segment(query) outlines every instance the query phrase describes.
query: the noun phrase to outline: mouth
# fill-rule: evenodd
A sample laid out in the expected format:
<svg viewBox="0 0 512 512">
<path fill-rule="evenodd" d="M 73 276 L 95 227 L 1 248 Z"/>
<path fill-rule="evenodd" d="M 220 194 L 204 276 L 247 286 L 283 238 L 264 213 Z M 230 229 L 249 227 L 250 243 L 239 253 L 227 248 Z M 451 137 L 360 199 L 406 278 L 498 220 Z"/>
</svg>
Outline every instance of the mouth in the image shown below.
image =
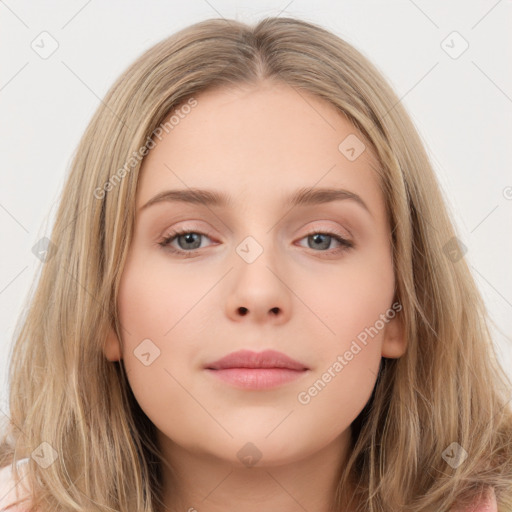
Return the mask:
<svg viewBox="0 0 512 512">
<path fill-rule="evenodd" d="M 207 364 L 204 369 L 215 377 L 238 388 L 258 390 L 273 388 L 287 383 L 309 373 L 309 368 L 305 365 L 280 352 L 269 350 L 258 353 L 246 350 L 242 350 L 230 354 L 214 362 Z"/>
</svg>

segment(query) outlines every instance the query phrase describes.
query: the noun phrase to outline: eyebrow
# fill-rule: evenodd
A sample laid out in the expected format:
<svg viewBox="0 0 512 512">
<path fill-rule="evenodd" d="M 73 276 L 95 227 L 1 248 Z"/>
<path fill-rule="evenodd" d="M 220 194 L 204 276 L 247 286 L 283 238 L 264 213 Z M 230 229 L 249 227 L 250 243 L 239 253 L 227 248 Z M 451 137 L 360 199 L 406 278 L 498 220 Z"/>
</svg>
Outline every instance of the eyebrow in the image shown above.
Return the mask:
<svg viewBox="0 0 512 512">
<path fill-rule="evenodd" d="M 164 202 L 182 202 L 207 206 L 222 207 L 227 207 L 233 205 L 232 197 L 225 193 L 220 191 L 196 188 L 186 188 L 188 189 L 167 190 L 159 193 L 143 205 L 139 211 L 145 210 L 152 205 Z M 294 192 L 289 198 L 287 202 L 291 207 L 300 206 L 316 205 L 321 204 L 344 200 L 351 200 L 362 207 L 371 215 L 369 208 L 360 196 L 350 191 L 344 189 L 330 188 L 301 188 Z"/>
</svg>

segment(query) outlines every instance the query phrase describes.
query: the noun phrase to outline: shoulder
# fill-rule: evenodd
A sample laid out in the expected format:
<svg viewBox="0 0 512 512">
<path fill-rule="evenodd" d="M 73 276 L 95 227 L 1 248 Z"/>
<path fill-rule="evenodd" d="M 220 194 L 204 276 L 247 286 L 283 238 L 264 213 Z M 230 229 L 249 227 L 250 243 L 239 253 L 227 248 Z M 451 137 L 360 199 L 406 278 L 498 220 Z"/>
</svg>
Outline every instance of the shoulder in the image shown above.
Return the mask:
<svg viewBox="0 0 512 512">
<path fill-rule="evenodd" d="M 488 487 L 485 491 L 481 493 L 479 497 L 470 505 L 464 508 L 459 506 L 455 505 L 450 509 L 450 512 L 498 512 L 497 502 L 495 492 L 492 487 Z"/>
<path fill-rule="evenodd" d="M 18 462 L 18 471 L 21 477 L 20 483 L 16 484 L 14 476 L 12 472 L 11 466 L 6 466 L 0 469 L 0 512 L 24 512 L 24 508 L 21 504 L 14 507 L 11 505 L 18 500 L 28 497 L 29 493 L 24 484 L 23 486 L 25 480 L 24 471 L 25 466 L 28 459 L 23 459 Z"/>
</svg>

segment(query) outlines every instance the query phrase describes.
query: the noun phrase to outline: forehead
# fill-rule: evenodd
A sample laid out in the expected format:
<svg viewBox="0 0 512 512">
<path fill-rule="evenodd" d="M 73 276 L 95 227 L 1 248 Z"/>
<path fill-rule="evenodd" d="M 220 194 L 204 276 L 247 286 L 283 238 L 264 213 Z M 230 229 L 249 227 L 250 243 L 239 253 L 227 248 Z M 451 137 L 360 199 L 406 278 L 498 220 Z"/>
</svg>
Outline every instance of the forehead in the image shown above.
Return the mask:
<svg viewBox="0 0 512 512">
<path fill-rule="evenodd" d="M 205 188 L 223 191 L 233 199 L 232 207 L 256 203 L 261 207 L 264 203 L 282 202 L 282 198 L 302 188 L 331 187 L 347 189 L 363 198 L 375 214 L 382 213 L 384 202 L 374 169 L 377 165 L 377 160 L 352 123 L 330 103 L 308 92 L 280 83 L 263 82 L 259 84 L 209 90 L 195 96 L 196 105 L 191 109 L 172 111 L 168 117 L 175 116 L 172 129 L 162 134 L 155 147 L 149 151 L 143 162 L 137 196 L 137 209 L 157 194 L 168 189 Z"/>
</svg>

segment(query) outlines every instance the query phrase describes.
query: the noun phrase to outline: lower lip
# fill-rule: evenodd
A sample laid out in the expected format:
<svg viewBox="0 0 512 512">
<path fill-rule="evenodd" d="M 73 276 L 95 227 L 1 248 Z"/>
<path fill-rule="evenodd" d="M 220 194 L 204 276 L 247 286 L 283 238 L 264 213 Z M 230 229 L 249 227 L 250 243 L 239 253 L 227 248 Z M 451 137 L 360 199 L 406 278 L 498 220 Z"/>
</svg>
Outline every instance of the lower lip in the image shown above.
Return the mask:
<svg viewBox="0 0 512 512">
<path fill-rule="evenodd" d="M 273 388 L 285 384 L 302 376 L 308 371 L 306 370 L 294 370 L 282 368 L 230 368 L 217 370 L 207 369 L 207 371 L 223 381 L 240 388 L 247 389 L 260 390 Z"/>
</svg>

